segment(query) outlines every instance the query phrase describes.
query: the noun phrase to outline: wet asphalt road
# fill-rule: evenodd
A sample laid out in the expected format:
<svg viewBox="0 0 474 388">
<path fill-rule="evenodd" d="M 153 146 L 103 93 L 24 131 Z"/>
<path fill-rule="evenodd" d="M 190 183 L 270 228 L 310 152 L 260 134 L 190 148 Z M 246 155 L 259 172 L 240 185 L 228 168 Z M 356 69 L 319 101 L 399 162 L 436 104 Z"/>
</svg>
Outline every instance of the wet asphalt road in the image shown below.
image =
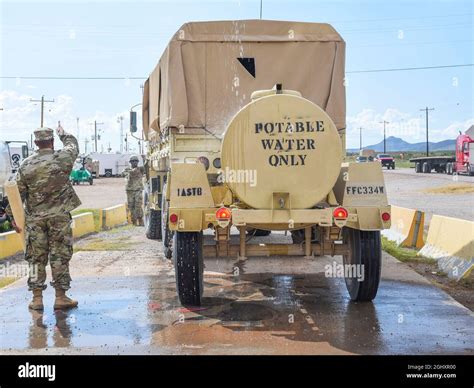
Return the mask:
<svg viewBox="0 0 474 388">
<path fill-rule="evenodd" d="M 385 254 L 382 281 L 377 298 L 373 303 L 350 303 L 343 279 L 325 277 L 324 266 L 333 262 L 332 258 L 324 257 L 311 260 L 303 258 L 252 258 L 242 261 L 231 259 L 206 259 L 204 305 L 198 309 L 187 309 L 180 306 L 175 291 L 174 271 L 171 263 L 162 257 L 160 243 L 144 239 L 141 228 L 128 229 L 110 234 L 105 233 L 81 241 L 82 246 L 104 239 L 110 243 L 116 240 L 129 243 L 122 251 L 80 251 L 75 253 L 72 263 L 73 287 L 70 294 L 80 302 L 79 308 L 67 312 L 53 311 L 53 291 L 50 286 L 45 293 L 45 312 L 29 312 L 27 306 L 30 296 L 26 289 L 25 278 L 0 291 L 0 354 L 288 354 L 474 354 L 474 317 L 472 313 L 405 265 Z"/>
</svg>

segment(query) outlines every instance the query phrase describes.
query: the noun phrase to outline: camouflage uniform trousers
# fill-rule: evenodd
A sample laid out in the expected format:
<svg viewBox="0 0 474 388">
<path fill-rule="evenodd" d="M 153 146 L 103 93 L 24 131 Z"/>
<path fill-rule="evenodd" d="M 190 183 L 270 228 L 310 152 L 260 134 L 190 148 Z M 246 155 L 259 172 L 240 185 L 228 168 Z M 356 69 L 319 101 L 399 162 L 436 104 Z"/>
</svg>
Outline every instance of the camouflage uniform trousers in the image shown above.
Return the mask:
<svg viewBox="0 0 474 388">
<path fill-rule="evenodd" d="M 41 219 L 27 219 L 25 228 L 26 236 L 26 247 L 25 258 L 29 265 L 29 273 L 28 284 L 29 290 L 38 289 L 46 290 L 46 266 L 49 259 L 52 275 L 52 282 L 50 283 L 54 288 L 66 290 L 70 288 L 71 277 L 69 271 L 69 262 L 73 253 L 73 239 L 71 225 L 72 216 L 68 213 L 58 215 Z"/>
<path fill-rule="evenodd" d="M 135 224 L 137 220 L 143 220 L 143 211 L 142 207 L 143 205 L 142 190 L 126 190 L 127 196 L 128 207 L 131 217 L 131 221 Z"/>
</svg>

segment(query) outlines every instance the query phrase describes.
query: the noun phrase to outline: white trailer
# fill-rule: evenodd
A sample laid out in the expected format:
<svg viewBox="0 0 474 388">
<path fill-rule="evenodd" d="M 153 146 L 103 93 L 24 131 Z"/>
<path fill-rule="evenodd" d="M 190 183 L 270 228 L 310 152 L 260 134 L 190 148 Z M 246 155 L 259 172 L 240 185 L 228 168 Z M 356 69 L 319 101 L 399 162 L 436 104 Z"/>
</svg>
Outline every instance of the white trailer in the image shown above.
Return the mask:
<svg viewBox="0 0 474 388">
<path fill-rule="evenodd" d="M 111 177 L 114 176 L 121 176 L 126 168 L 130 166 L 129 161 L 130 157 L 134 155 L 137 156 L 136 154 L 128 153 L 98 153 L 94 152 L 89 154 L 89 157 L 93 159 L 99 161 L 99 176 Z M 143 165 L 142 157 L 139 157 L 139 165 Z"/>
</svg>

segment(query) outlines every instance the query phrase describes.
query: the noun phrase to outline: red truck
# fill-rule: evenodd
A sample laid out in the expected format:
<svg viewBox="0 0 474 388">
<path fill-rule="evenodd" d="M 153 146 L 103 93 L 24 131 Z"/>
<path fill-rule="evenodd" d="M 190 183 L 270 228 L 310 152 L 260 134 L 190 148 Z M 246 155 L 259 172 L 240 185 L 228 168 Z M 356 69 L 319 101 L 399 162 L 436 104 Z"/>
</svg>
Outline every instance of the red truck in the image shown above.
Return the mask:
<svg viewBox="0 0 474 388">
<path fill-rule="evenodd" d="M 429 173 L 433 170 L 439 173 L 456 174 L 461 174 L 474 175 L 474 139 L 470 136 L 472 135 L 471 130 L 466 131 L 471 134 L 461 134 L 456 138 L 456 149 L 454 157 L 447 156 L 419 157 L 410 159 L 410 162 L 415 163 L 415 169 L 416 173 Z"/>
<path fill-rule="evenodd" d="M 378 154 L 375 159 L 377 161 L 379 161 L 382 165 L 382 167 L 387 167 L 387 169 L 395 169 L 395 161 L 393 157 L 391 155 L 387 154 Z"/>
</svg>

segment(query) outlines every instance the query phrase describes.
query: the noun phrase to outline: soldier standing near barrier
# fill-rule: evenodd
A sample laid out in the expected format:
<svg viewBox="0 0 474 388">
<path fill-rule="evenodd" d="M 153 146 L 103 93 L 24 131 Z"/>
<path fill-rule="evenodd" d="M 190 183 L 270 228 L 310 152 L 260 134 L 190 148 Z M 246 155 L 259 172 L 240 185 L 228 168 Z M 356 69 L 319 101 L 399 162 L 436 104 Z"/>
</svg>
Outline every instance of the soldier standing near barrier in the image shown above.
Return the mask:
<svg viewBox="0 0 474 388">
<path fill-rule="evenodd" d="M 44 310 L 42 293 L 46 287 L 46 266 L 49 259 L 52 275 L 51 285 L 55 288 L 56 294 L 54 309 L 65 309 L 78 306 L 78 302 L 67 297 L 65 293 L 70 287 L 71 278 L 69 271 L 69 262 L 73 253 L 73 242 L 70 212 L 81 204 L 69 180 L 69 176 L 79 152 L 77 139 L 73 135 L 66 133 L 60 125 L 56 131 L 63 144 L 63 149 L 54 152 L 54 137 L 53 130 L 49 128 L 41 128 L 34 131 L 35 143 L 38 148 L 37 152 L 23 161 L 17 173 L 16 180 L 25 210 L 26 253 L 25 258 L 29 265 L 28 289 L 33 292 L 33 299 L 28 308 L 35 310 Z M 18 233 L 22 231 L 13 221 L 13 226 Z M 12 216 L 11 209 L 7 207 L 7 213 Z"/>
<path fill-rule="evenodd" d="M 132 224 L 142 226 L 144 225 L 143 218 L 143 208 L 142 210 L 143 202 L 142 194 L 143 188 L 143 176 L 145 171 L 143 166 L 138 166 L 139 160 L 137 156 L 132 156 L 129 161 L 131 166 L 126 172 L 126 180 L 127 178 L 126 188 L 128 207 L 131 217 Z"/>
</svg>

